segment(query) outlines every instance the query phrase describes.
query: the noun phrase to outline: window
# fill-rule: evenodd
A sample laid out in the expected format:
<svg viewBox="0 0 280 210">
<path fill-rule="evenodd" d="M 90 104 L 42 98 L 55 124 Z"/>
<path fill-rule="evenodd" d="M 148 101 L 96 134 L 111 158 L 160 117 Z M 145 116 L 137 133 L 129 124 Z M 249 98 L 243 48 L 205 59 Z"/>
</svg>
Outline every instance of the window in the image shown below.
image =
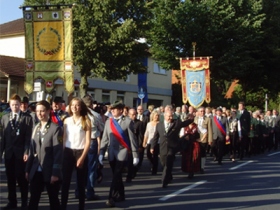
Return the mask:
<svg viewBox="0 0 280 210">
<path fill-rule="evenodd" d="M 102 93 L 102 102 L 104 103 L 108 103 L 109 102 L 110 104 L 110 92 L 105 90 L 103 90 Z"/>
<path fill-rule="evenodd" d="M 123 101 L 124 104 L 124 96 L 125 92 L 123 91 L 117 91 L 117 100 L 119 100 Z"/>
<path fill-rule="evenodd" d="M 154 73 L 161 74 L 166 74 L 166 70 L 162 68 L 156 63 L 154 63 L 154 71 L 153 69 Z"/>
</svg>

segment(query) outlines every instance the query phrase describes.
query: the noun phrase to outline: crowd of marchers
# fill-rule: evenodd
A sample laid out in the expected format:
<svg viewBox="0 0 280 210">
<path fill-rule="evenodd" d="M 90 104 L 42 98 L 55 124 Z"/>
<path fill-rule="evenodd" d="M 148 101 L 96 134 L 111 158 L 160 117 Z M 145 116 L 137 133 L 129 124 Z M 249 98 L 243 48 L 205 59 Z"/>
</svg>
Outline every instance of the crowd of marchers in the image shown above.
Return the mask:
<svg viewBox="0 0 280 210">
<path fill-rule="evenodd" d="M 38 209 L 42 192 L 46 189 L 50 203 L 50 210 L 67 209 L 72 172 L 76 172 L 76 182 L 75 197 L 79 200 L 77 209 L 81 210 L 85 208 L 85 200 L 100 200 L 94 189 L 96 183 L 102 182 L 104 157 L 107 156 L 109 164 L 112 170 L 111 182 L 106 205 L 113 208 L 116 202 L 121 202 L 125 200 L 124 177 L 126 182 L 131 182 L 141 169 L 145 154 L 149 162 L 151 176 L 156 176 L 160 167 L 162 171 L 161 181 L 163 189 L 167 187 L 173 179 L 172 172 L 176 153 L 181 156 L 181 169 L 188 174 L 188 178 L 192 179 L 195 173 L 208 173 L 205 171 L 206 159 L 216 161 L 218 165 L 223 165 L 223 159 L 228 158 L 233 162 L 274 149 L 277 150 L 280 137 L 280 118 L 275 110 L 264 113 L 259 110 L 252 112 L 247 111 L 243 102 L 238 103 L 238 109 L 221 107 L 216 108 L 204 107 L 195 108 L 191 106 L 174 107 L 170 105 L 156 107 L 149 105 L 146 111 L 141 104 L 136 108 L 131 108 L 119 101 L 106 105 L 96 103 L 91 96 L 87 95 L 82 98 L 73 98 L 65 108 L 63 99 L 57 97 L 50 103 L 44 99 L 28 107 L 28 98 L 22 98 L 14 93 L 9 100 L 10 112 L 2 116 L 0 127 L 1 158 L 4 157 L 7 178 L 8 198 L 8 204 L 2 209 L 12 209 L 17 208 L 16 186 L 18 182 L 21 195 L 21 209 Z"/>
</svg>

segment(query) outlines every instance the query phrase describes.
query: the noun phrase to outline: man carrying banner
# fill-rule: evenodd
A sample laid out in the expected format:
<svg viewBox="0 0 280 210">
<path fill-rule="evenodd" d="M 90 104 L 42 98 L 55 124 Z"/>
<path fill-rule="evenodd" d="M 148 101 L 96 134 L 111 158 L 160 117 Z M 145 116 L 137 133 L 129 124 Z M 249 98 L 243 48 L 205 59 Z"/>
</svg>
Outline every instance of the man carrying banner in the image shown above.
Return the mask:
<svg viewBox="0 0 280 210">
<path fill-rule="evenodd" d="M 103 157 L 108 145 L 108 157 L 109 161 L 113 174 L 112 180 L 110 188 L 109 197 L 106 203 L 107 206 L 111 207 L 115 207 L 115 202 L 124 201 L 125 199 L 124 187 L 122 179 L 122 171 L 129 152 L 132 152 L 133 158 L 133 165 L 136 166 L 139 161 L 137 150 L 138 151 L 136 136 L 135 137 L 133 122 L 128 118 L 123 116 L 123 111 L 124 105 L 121 101 L 117 101 L 111 105 L 111 109 L 112 117 L 107 120 L 105 124 L 103 136 L 101 142 L 99 160 L 102 165 Z"/>
<path fill-rule="evenodd" d="M 216 110 L 216 114 L 212 119 L 213 140 L 212 145 L 212 150 L 217 160 L 219 165 L 222 165 L 222 158 L 224 154 L 224 149 L 226 141 L 230 141 L 229 134 L 229 129 L 226 117 L 223 117 L 222 114 L 222 110 L 219 106 Z"/>
</svg>

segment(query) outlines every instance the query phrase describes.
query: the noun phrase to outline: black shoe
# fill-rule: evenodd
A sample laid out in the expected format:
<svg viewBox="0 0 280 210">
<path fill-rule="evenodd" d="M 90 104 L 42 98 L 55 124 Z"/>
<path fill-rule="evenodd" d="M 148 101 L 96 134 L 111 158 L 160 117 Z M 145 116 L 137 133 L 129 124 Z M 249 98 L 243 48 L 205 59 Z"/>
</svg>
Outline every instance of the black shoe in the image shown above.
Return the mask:
<svg viewBox="0 0 280 210">
<path fill-rule="evenodd" d="M 191 179 L 194 177 L 194 173 L 189 173 L 188 178 Z"/>
<path fill-rule="evenodd" d="M 200 172 L 202 174 L 206 173 L 205 172 L 204 169 L 201 169 Z"/>
<path fill-rule="evenodd" d="M 89 201 L 100 200 L 100 197 L 97 195 L 92 195 L 94 196 L 87 197 L 88 202 Z"/>
<path fill-rule="evenodd" d="M 218 161 L 218 165 L 222 165 L 222 162 L 220 161 Z"/>
<path fill-rule="evenodd" d="M 9 203 L 4 207 L 1 209 L 5 210 L 9 210 L 16 209 L 17 208 L 17 204 L 13 204 Z"/>
<path fill-rule="evenodd" d="M 125 197 L 124 196 L 120 196 L 116 198 L 113 198 L 114 202 L 120 202 L 125 201 Z"/>
<path fill-rule="evenodd" d="M 97 183 L 100 184 L 101 183 L 103 179 L 103 175 L 100 175 L 97 179 Z"/>
<path fill-rule="evenodd" d="M 23 202 L 25 203 L 22 203 L 21 208 L 21 210 L 28 210 L 28 206 L 27 203 Z"/>
<path fill-rule="evenodd" d="M 167 188 L 168 183 L 167 185 L 167 183 L 163 183 L 162 186 L 162 188 Z"/>
<path fill-rule="evenodd" d="M 132 181 L 132 179 L 130 178 L 126 178 L 126 183 L 131 183 Z"/>
<path fill-rule="evenodd" d="M 106 201 L 106 205 L 109 207 L 115 207 L 115 203 L 113 199 L 111 198 Z"/>
</svg>

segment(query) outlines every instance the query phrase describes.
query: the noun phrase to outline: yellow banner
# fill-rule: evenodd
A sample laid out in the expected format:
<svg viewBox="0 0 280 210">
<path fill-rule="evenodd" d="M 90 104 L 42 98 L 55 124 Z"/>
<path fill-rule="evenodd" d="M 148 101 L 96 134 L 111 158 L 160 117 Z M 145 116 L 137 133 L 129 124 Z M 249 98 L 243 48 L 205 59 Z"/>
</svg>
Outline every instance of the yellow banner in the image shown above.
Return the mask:
<svg viewBox="0 0 280 210">
<path fill-rule="evenodd" d="M 45 60 L 60 61 L 64 60 L 64 39 L 65 41 L 63 34 L 63 22 L 59 21 L 61 22 L 35 22 L 34 25 L 34 49 L 35 57 L 34 55 L 35 60 L 41 60 L 41 61 Z"/>
<path fill-rule="evenodd" d="M 25 74 L 25 91 L 29 94 L 33 92 L 33 84 L 36 79 L 40 78 L 44 80 L 45 82 L 46 91 L 50 93 L 54 90 L 55 86 L 54 84 L 56 79 L 63 79 L 66 91 L 70 94 L 74 91 L 73 60 L 72 37 L 72 9 L 68 6 L 63 9 L 57 8 L 34 10 L 24 10 L 23 14 L 25 22 L 26 63 Z"/>
</svg>

